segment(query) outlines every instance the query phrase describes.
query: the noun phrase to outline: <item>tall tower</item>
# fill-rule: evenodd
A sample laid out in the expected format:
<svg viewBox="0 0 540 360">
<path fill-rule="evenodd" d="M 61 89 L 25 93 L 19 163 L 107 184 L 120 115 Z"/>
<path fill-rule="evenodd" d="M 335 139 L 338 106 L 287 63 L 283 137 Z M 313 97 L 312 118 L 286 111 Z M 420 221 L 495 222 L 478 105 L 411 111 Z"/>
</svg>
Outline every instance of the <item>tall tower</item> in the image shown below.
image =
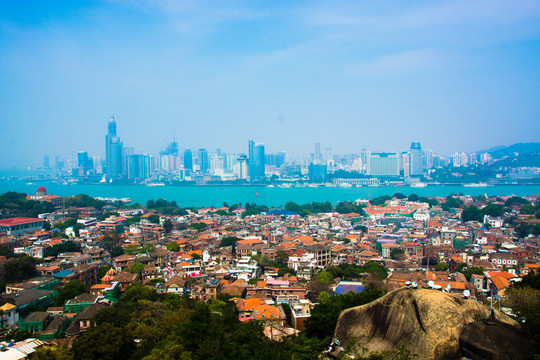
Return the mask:
<svg viewBox="0 0 540 360">
<path fill-rule="evenodd" d="M 200 169 L 203 173 L 208 171 L 209 169 L 209 162 L 208 153 L 206 149 L 199 149 L 198 154 L 199 161 L 200 165 Z"/>
<path fill-rule="evenodd" d="M 123 145 L 119 137 L 116 136 L 116 123 L 113 115 L 108 124 L 108 132 L 105 138 L 106 146 L 106 156 L 107 174 L 109 179 L 118 179 L 122 174 L 122 149 Z"/>
<path fill-rule="evenodd" d="M 265 181 L 265 148 L 263 143 L 255 143 L 253 147 L 253 155 L 252 168 L 250 168 L 250 181 Z"/>
<path fill-rule="evenodd" d="M 321 163 L 322 159 L 320 147 L 320 143 L 318 142 L 316 143 L 315 144 L 315 150 L 314 159 L 316 164 L 317 164 Z"/>
<path fill-rule="evenodd" d="M 184 160 L 183 158 L 184 165 L 184 169 L 187 170 L 193 170 L 193 158 L 192 153 L 190 149 L 186 149 L 184 152 Z"/>
<path fill-rule="evenodd" d="M 410 149 L 409 162 L 410 170 L 409 172 L 410 176 L 420 176 L 423 174 L 424 166 L 424 153 L 421 147 L 420 142 L 412 142 Z"/>
</svg>

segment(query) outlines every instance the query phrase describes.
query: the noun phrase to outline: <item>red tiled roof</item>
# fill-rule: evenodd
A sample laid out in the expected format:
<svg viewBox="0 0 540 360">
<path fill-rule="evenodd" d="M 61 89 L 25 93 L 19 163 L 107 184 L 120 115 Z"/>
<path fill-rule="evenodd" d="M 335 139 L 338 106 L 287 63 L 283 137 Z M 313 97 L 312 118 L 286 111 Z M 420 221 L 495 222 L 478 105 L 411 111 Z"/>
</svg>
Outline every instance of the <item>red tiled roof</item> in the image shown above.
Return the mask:
<svg viewBox="0 0 540 360">
<path fill-rule="evenodd" d="M 39 218 L 21 217 L 16 217 L 12 218 L 4 219 L 0 220 L 0 225 L 3 226 L 11 226 L 36 222 L 38 221 L 42 221 L 44 220 Z"/>
</svg>

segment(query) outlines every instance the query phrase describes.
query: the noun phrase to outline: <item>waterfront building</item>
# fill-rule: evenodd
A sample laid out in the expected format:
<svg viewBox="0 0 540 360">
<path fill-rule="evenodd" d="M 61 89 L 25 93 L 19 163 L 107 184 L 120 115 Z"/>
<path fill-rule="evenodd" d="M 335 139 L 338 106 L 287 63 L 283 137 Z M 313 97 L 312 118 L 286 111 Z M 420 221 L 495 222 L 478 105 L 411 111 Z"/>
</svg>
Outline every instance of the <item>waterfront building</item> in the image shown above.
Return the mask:
<svg viewBox="0 0 540 360">
<path fill-rule="evenodd" d="M 251 139 L 249 142 L 249 150 L 250 154 L 249 163 L 249 171 L 250 181 L 252 182 L 265 181 L 265 149 L 263 143 L 254 143 Z"/>
<path fill-rule="evenodd" d="M 368 156 L 367 169 L 368 175 L 374 176 L 387 177 L 395 177 L 399 176 L 399 167 L 398 154 L 394 152 L 390 153 L 369 153 Z"/>
<path fill-rule="evenodd" d="M 421 148 L 420 142 L 412 142 L 409 154 L 410 176 L 420 176 L 423 174 L 424 164 L 424 154 Z"/>
<path fill-rule="evenodd" d="M 183 161 L 183 168 L 186 170 L 193 170 L 193 158 L 192 153 L 190 149 L 186 149 L 184 152 Z"/>
<path fill-rule="evenodd" d="M 316 164 L 311 163 L 308 168 L 308 173 L 309 181 L 312 182 L 326 182 L 327 178 L 327 167 L 326 165 Z"/>
<path fill-rule="evenodd" d="M 201 148 L 201 149 L 198 150 L 198 159 L 200 167 L 200 171 L 204 173 L 206 173 L 209 169 L 209 160 L 208 153 L 206 149 Z"/>
<path fill-rule="evenodd" d="M 453 166 L 455 167 L 466 166 L 467 164 L 468 158 L 467 154 L 463 153 L 455 153 L 453 156 Z"/>
<path fill-rule="evenodd" d="M 246 155 L 244 154 L 240 154 L 237 159 L 236 163 L 234 166 L 234 175 L 239 179 L 247 179 L 249 171 L 248 163 L 248 159 Z"/>
<path fill-rule="evenodd" d="M 105 138 L 106 146 L 106 154 L 107 174 L 110 179 L 119 179 L 122 175 L 122 162 L 123 150 L 122 152 L 123 145 L 116 133 L 116 123 L 114 117 L 112 117 L 108 124 L 108 132 Z"/>
</svg>

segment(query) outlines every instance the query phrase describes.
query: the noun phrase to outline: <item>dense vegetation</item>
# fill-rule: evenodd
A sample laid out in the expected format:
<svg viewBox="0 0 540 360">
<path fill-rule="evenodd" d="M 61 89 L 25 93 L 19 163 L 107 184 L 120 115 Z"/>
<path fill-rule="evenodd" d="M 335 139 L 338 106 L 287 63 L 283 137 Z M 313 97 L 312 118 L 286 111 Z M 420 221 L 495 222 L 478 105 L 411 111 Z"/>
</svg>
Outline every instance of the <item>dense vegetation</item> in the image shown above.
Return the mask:
<svg viewBox="0 0 540 360">
<path fill-rule="evenodd" d="M 93 207 L 98 209 L 102 209 L 106 204 L 106 202 L 94 199 L 94 198 L 84 194 L 80 194 L 75 196 L 71 196 L 64 198 L 64 207 Z"/>
<path fill-rule="evenodd" d="M 7 192 L 3 194 L 0 194 L 0 218 L 5 218 L 17 216 L 28 217 L 32 217 L 36 218 L 39 214 L 54 212 L 54 207 L 51 203 L 32 200 L 27 200 L 25 193 Z"/>
<path fill-rule="evenodd" d="M 236 308 L 227 295 L 220 295 L 217 299 L 205 304 L 187 297 L 181 297 L 171 294 L 161 294 L 150 288 L 133 283 L 115 305 L 103 309 L 96 317 L 94 326 L 74 341 L 71 349 L 64 347 L 38 349 L 34 358 L 38 360 L 49 359 L 80 359 L 84 360 L 107 359 L 186 359 L 313 359 L 328 347 L 339 314 L 343 309 L 367 303 L 383 295 L 381 291 L 369 285 L 363 293 L 328 296 L 321 296 L 321 303 L 313 309 L 312 316 L 306 324 L 306 330 L 299 335 L 286 337 L 281 342 L 269 340 L 263 333 L 263 323 L 256 321 L 238 322 Z"/>
<path fill-rule="evenodd" d="M 170 202 L 161 198 L 157 200 L 148 200 L 146 206 L 148 209 L 155 210 L 161 214 L 170 215 L 186 215 L 189 213 L 184 209 L 179 207 L 175 201 Z"/>
<path fill-rule="evenodd" d="M 513 309 L 513 312 L 519 316 L 526 330 L 528 330 L 537 340 L 540 339 L 540 314 L 538 310 L 540 309 L 540 272 L 532 272 L 522 278 L 522 281 L 511 284 L 505 293 L 506 297 L 506 305 Z"/>
</svg>

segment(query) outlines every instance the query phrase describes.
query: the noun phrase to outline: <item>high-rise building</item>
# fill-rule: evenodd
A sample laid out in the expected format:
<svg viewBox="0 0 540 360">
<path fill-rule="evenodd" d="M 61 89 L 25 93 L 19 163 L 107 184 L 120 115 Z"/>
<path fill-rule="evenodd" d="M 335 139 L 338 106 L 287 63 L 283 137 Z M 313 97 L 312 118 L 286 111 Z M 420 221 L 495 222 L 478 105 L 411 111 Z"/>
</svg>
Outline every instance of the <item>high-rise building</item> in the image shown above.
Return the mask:
<svg viewBox="0 0 540 360">
<path fill-rule="evenodd" d="M 184 166 L 183 166 L 185 170 L 193 170 L 193 158 L 192 153 L 190 149 L 186 149 L 184 152 L 184 157 L 183 162 Z"/>
<path fill-rule="evenodd" d="M 85 151 L 79 151 L 77 155 L 77 157 L 78 163 L 77 161 L 79 171 L 79 175 L 86 175 L 87 171 L 90 170 L 88 153 Z"/>
<path fill-rule="evenodd" d="M 325 182 L 327 178 L 327 167 L 326 165 L 316 164 L 311 163 L 308 167 L 308 177 L 310 182 Z"/>
<path fill-rule="evenodd" d="M 55 158 L 55 169 L 58 170 L 63 170 L 64 168 L 64 161 L 62 161 L 60 156 L 58 155 L 56 155 Z"/>
<path fill-rule="evenodd" d="M 202 172 L 204 173 L 208 171 L 209 167 L 209 162 L 208 153 L 206 149 L 199 149 L 198 152 L 198 156 L 201 173 Z"/>
<path fill-rule="evenodd" d="M 394 177 L 399 176 L 399 167 L 398 154 L 394 152 L 392 153 L 368 153 L 367 170 L 367 174 L 372 176 L 389 177 Z"/>
<path fill-rule="evenodd" d="M 248 175 L 248 159 L 246 155 L 244 154 L 240 154 L 237 158 L 236 162 L 234 166 L 234 175 L 239 179 L 247 179 Z"/>
<path fill-rule="evenodd" d="M 127 160 L 128 165 L 127 168 L 127 175 L 129 179 L 147 179 L 151 177 L 155 171 L 155 160 L 154 156 L 145 154 L 131 154 L 133 155 L 128 155 Z"/>
<path fill-rule="evenodd" d="M 50 168 L 50 164 L 49 155 L 45 155 L 43 158 L 42 166 L 44 169 L 48 169 Z"/>
<path fill-rule="evenodd" d="M 178 143 L 174 138 L 173 140 L 166 148 L 166 149 L 160 152 L 160 155 L 169 155 L 178 156 Z"/>
<path fill-rule="evenodd" d="M 409 172 L 410 176 L 420 176 L 423 174 L 424 164 L 424 154 L 421 148 L 420 142 L 412 142 L 410 149 L 409 156 L 409 160 L 410 170 Z"/>
<path fill-rule="evenodd" d="M 433 166 L 433 155 L 434 155 L 433 151 L 428 149 L 424 151 L 424 168 L 427 169 L 431 169 Z"/>
<path fill-rule="evenodd" d="M 333 160 L 332 157 L 332 152 L 330 147 L 326 147 L 325 150 L 324 162 L 327 164 L 328 164 L 328 162 Z"/>
<path fill-rule="evenodd" d="M 265 148 L 263 143 L 254 143 L 250 140 L 250 152 L 252 152 L 252 157 L 250 160 L 249 175 L 250 173 L 250 181 L 254 182 L 263 181 L 265 180 Z"/>
<path fill-rule="evenodd" d="M 106 154 L 107 174 L 110 179 L 119 179 L 122 175 L 122 164 L 123 150 L 122 152 L 123 145 L 119 137 L 116 136 L 116 123 L 114 117 L 111 117 L 111 121 L 109 121 L 108 126 L 108 133 L 105 138 L 106 146 Z"/>
<path fill-rule="evenodd" d="M 467 154 L 463 153 L 455 153 L 452 158 L 454 167 L 466 166 L 467 164 L 468 157 Z"/>
</svg>

